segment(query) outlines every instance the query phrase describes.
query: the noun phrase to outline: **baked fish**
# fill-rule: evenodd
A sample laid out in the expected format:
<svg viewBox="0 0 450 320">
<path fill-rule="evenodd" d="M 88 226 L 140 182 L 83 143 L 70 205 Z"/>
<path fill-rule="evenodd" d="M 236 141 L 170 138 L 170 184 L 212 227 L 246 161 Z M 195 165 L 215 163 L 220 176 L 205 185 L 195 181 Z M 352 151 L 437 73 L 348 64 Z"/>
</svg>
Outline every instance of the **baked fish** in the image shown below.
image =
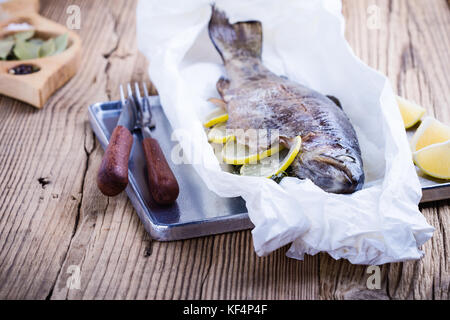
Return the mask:
<svg viewBox="0 0 450 320">
<path fill-rule="evenodd" d="M 354 128 L 336 98 L 327 96 L 273 73 L 264 66 L 261 59 L 262 47 L 262 24 L 258 21 L 247 21 L 230 24 L 225 13 L 213 7 L 208 29 L 210 38 L 222 58 L 226 72 L 226 77 L 221 77 L 217 83 L 217 90 L 226 104 L 229 117 L 226 128 L 235 130 L 240 129 L 277 130 L 280 142 L 289 146 L 289 142 L 298 135 L 302 137 L 302 150 L 291 165 L 292 175 L 302 179 L 309 179 L 325 191 L 334 193 L 349 194 L 361 189 L 364 182 L 363 166 L 359 144 Z M 249 140 L 237 135 L 238 143 L 249 144 Z M 269 144 L 274 142 L 268 138 Z"/>
</svg>

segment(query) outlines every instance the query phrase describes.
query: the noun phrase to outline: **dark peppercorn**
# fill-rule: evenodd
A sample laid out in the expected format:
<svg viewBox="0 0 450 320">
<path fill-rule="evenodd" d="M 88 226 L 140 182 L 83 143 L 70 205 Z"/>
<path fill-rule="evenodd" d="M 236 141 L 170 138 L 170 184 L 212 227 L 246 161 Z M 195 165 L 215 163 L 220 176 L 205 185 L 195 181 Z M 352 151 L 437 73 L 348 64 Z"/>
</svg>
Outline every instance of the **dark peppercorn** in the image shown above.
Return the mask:
<svg viewBox="0 0 450 320">
<path fill-rule="evenodd" d="M 22 64 L 9 69 L 9 73 L 11 74 L 18 75 L 23 75 L 30 74 L 36 72 L 40 70 L 38 67 L 28 64 Z"/>
</svg>

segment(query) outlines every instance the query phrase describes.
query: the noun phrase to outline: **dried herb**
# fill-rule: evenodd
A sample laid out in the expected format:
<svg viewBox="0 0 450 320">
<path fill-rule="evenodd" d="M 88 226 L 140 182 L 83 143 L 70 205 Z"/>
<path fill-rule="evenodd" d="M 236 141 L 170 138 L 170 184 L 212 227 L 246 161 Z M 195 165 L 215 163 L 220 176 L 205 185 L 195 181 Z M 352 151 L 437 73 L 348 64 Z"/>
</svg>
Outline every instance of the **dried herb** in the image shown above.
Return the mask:
<svg viewBox="0 0 450 320">
<path fill-rule="evenodd" d="M 16 41 L 25 41 L 31 39 L 34 35 L 34 30 L 28 30 L 30 31 L 26 31 L 15 33 L 13 36 Z"/>
<path fill-rule="evenodd" d="M 9 40 L 3 39 L 1 40 L 0 41 L 0 59 L 6 60 L 5 59 L 7 58 L 11 51 L 13 47 L 15 42 L 13 40 Z"/>
<path fill-rule="evenodd" d="M 68 44 L 68 34 L 64 34 L 55 38 L 54 40 L 56 48 L 54 54 L 58 54 L 62 52 L 67 48 Z"/>
<path fill-rule="evenodd" d="M 54 39 L 50 39 L 46 41 L 40 46 L 39 53 L 39 57 L 41 57 L 50 56 L 54 54 L 56 50 L 56 47 Z"/>
<path fill-rule="evenodd" d="M 23 60 L 34 59 L 39 57 L 39 54 L 40 46 L 34 43 L 29 42 L 20 40 L 15 43 L 15 45 L 13 51 L 14 55 L 19 59 L 17 60 Z"/>
<path fill-rule="evenodd" d="M 34 43 L 38 45 L 42 45 L 44 42 L 44 40 L 37 38 L 32 38 L 34 39 L 30 39 L 29 42 Z"/>
<path fill-rule="evenodd" d="M 68 47 L 68 34 L 64 34 L 56 37 L 45 40 L 38 38 L 33 38 L 34 34 L 35 34 L 33 30 L 20 32 L 0 40 L 0 60 L 26 60 L 51 56 L 63 52 Z"/>
</svg>

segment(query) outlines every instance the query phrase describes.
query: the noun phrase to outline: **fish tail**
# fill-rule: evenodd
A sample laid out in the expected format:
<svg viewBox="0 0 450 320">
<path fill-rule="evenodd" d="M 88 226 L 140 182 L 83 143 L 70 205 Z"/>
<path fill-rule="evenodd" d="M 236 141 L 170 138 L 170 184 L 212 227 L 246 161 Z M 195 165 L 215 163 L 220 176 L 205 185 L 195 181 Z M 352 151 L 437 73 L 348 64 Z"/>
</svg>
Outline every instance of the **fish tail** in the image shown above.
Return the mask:
<svg viewBox="0 0 450 320">
<path fill-rule="evenodd" d="M 220 54 L 224 62 L 225 62 L 233 58 L 246 57 L 252 57 L 261 59 L 262 45 L 262 24 L 258 21 L 247 21 L 230 24 L 225 12 L 216 9 L 214 5 L 212 7 L 212 15 L 208 27 L 209 35 L 214 45 Z"/>
</svg>

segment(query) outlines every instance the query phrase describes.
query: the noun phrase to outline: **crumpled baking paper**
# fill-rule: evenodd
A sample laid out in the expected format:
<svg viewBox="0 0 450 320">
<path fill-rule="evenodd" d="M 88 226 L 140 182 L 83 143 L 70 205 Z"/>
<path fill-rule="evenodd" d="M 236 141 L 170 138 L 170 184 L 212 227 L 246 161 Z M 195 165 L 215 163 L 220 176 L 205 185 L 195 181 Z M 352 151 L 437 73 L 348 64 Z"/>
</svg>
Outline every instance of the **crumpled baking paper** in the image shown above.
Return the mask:
<svg viewBox="0 0 450 320">
<path fill-rule="evenodd" d="M 312 255 L 322 251 L 327 252 L 335 259 L 344 258 L 355 264 L 379 264 L 421 258 L 423 254 L 419 247 L 431 237 L 434 230 L 427 222 L 418 209 L 422 189 L 413 166 L 405 132 L 392 89 L 385 76 L 368 67 L 355 56 L 344 37 L 344 21 L 339 0 L 304 0 L 288 1 L 252 0 L 248 1 L 234 0 L 216 1 L 217 7 L 225 11 L 232 22 L 248 20 L 260 20 L 263 26 L 263 62 L 270 70 L 325 94 L 338 97 L 356 130 L 362 151 L 366 180 L 364 189 L 351 195 L 338 195 L 324 192 L 310 181 L 291 177 L 284 178 L 279 185 L 270 179 L 235 175 L 222 170 L 201 124 L 212 107 L 206 100 L 211 97 L 219 97 L 214 84 L 224 72 L 222 63 L 207 34 L 211 8 L 209 0 L 187 1 L 140 0 L 137 9 L 137 35 L 139 48 L 150 61 L 149 74 L 159 93 L 162 105 L 174 131 L 173 138 L 178 139 L 183 151 L 183 161 L 191 163 L 209 189 L 223 197 L 241 196 L 245 199 L 249 216 L 255 227 L 252 231 L 255 252 L 262 256 L 292 242 L 286 256 L 302 260 L 305 253 Z"/>
</svg>

